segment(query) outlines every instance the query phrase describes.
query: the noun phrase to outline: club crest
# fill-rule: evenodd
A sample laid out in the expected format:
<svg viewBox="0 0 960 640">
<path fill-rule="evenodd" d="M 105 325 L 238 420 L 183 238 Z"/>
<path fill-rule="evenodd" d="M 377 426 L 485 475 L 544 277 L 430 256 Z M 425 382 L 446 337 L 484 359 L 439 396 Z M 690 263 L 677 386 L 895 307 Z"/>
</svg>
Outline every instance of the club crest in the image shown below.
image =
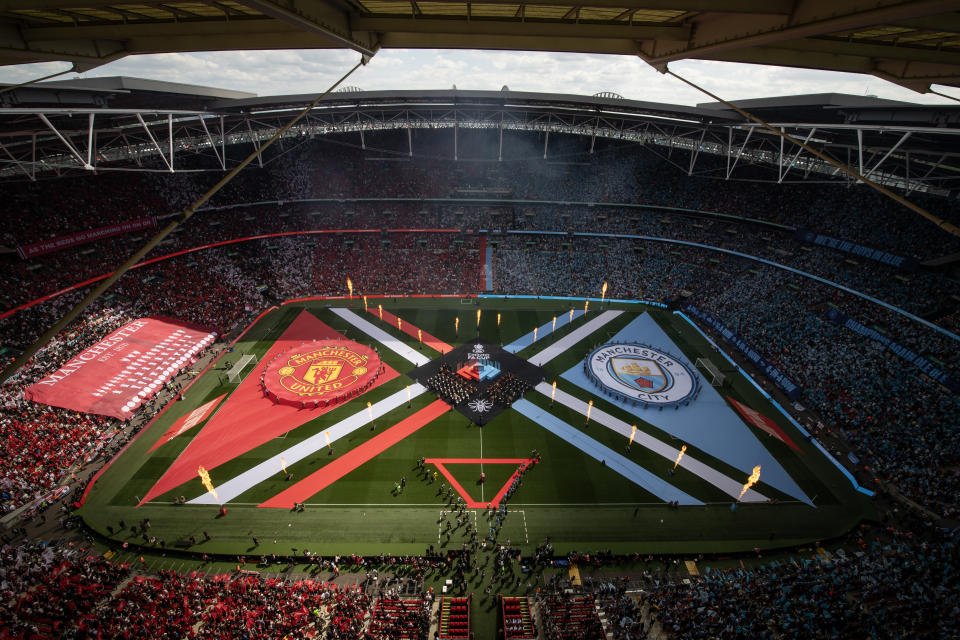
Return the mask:
<svg viewBox="0 0 960 640">
<path fill-rule="evenodd" d="M 648 345 L 628 343 L 624 344 L 607 344 L 593 350 L 584 361 L 584 371 L 591 380 L 606 393 L 624 399 L 650 405 L 664 406 L 688 403 L 699 391 L 699 381 L 695 370 L 679 358 Z"/>
</svg>

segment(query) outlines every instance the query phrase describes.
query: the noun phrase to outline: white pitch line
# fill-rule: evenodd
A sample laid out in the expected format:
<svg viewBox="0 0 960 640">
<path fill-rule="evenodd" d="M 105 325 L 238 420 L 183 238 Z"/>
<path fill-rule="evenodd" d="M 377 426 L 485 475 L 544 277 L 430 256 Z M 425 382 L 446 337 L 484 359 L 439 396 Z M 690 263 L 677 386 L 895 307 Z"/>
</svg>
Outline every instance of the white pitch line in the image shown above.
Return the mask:
<svg viewBox="0 0 960 640">
<path fill-rule="evenodd" d="M 537 366 L 542 366 L 588 336 L 623 313 L 619 310 L 609 310 L 588 321 L 570 333 L 558 340 L 530 358 L 529 362 Z"/>
<path fill-rule="evenodd" d="M 199 497 L 189 501 L 188 504 L 219 504 L 228 502 L 271 476 L 282 473 L 282 457 L 287 465 L 291 465 L 313 454 L 327 446 L 326 434 L 329 433 L 330 444 L 371 423 L 371 417 L 375 420 L 407 402 L 407 389 L 402 389 L 369 407 L 365 407 L 330 427 L 269 458 L 261 463 L 216 487 L 220 499 L 220 503 L 208 492 Z M 418 383 L 409 386 L 411 399 L 425 392 L 426 388 Z"/>
<path fill-rule="evenodd" d="M 527 530 L 527 524 L 524 510 L 520 510 L 518 511 L 522 514 L 524 531 L 525 537 L 525 543 L 529 545 L 529 538 Z"/>
<path fill-rule="evenodd" d="M 731 478 L 686 453 L 678 465 L 698 476 L 735 499 L 739 496 L 743 483 Z M 641 446 L 667 459 L 672 463 L 676 460 L 680 450 L 638 429 L 633 444 Z M 595 422 L 621 435 L 625 438 L 629 438 L 632 431 L 632 426 L 594 406 L 590 414 L 591 422 Z M 556 389 L 555 401 L 574 410 L 583 415 L 587 413 L 587 403 L 560 389 Z M 766 502 L 768 498 L 750 488 L 742 498 L 741 502 Z M 542 382 L 534 388 L 540 393 L 549 397 L 553 392 L 552 385 Z"/>
<path fill-rule="evenodd" d="M 349 309 L 341 307 L 332 307 L 331 311 L 343 319 L 382 344 L 386 347 L 419 367 L 431 361 L 431 359 L 390 334 L 361 317 Z"/>
</svg>

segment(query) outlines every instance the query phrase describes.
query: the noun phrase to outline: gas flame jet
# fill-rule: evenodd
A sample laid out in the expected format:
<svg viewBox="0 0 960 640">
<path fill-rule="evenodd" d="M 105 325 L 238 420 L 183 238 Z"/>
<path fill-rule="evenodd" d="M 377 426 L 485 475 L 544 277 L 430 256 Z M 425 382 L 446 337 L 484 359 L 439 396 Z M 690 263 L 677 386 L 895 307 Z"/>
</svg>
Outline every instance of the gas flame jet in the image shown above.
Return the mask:
<svg viewBox="0 0 960 640">
<path fill-rule="evenodd" d="M 209 493 L 211 493 L 218 503 L 219 505 L 220 501 L 219 498 L 215 490 L 208 471 L 202 466 L 198 466 L 198 474 L 201 479 L 202 483 Z"/>
<path fill-rule="evenodd" d="M 754 485 L 759 481 L 761 470 L 761 466 L 757 464 L 754 468 L 752 473 L 743 487 L 737 500 L 740 501 L 745 493 Z"/>
<path fill-rule="evenodd" d="M 686 450 L 687 450 L 687 446 L 686 445 L 682 445 L 674 465 L 673 469 L 676 469 L 684 455 Z"/>
</svg>

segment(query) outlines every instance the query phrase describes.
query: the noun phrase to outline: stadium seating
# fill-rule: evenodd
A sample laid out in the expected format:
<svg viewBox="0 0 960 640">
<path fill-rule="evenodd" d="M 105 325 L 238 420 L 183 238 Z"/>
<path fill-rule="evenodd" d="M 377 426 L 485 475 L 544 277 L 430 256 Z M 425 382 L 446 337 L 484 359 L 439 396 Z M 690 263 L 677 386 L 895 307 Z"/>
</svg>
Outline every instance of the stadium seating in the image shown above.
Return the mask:
<svg viewBox="0 0 960 640">
<path fill-rule="evenodd" d="M 531 639 L 536 637 L 536 630 L 529 598 L 523 597 L 515 597 L 501 596 L 501 613 L 502 627 L 504 631 L 504 637 L 509 640 Z"/>
<path fill-rule="evenodd" d="M 446 639 L 453 640 L 468 640 L 470 636 L 470 608 L 472 597 L 449 597 L 443 596 L 440 600 L 438 631 L 438 637 L 442 640 Z"/>
<path fill-rule="evenodd" d="M 559 595 L 546 598 L 541 602 L 543 613 L 542 619 L 547 639 L 552 640 L 604 640 L 605 634 L 602 625 L 597 613 L 597 606 L 592 595 L 576 596 L 564 596 Z"/>
</svg>

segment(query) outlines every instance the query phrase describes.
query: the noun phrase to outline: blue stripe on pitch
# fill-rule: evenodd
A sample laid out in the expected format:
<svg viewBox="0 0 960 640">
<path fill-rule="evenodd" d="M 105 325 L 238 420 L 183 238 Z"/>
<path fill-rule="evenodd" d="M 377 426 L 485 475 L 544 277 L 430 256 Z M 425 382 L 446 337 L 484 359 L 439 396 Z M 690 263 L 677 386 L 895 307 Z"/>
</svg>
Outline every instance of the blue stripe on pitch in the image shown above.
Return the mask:
<svg viewBox="0 0 960 640">
<path fill-rule="evenodd" d="M 534 343 L 534 333 L 532 330 L 503 348 L 510 353 L 516 353 L 530 346 Z M 553 319 L 541 326 L 537 330 L 537 340 L 543 339 L 552 333 Z M 569 311 L 557 316 L 557 329 L 571 323 Z M 574 310 L 573 320 L 583 315 L 585 311 L 581 310 Z"/>
<path fill-rule="evenodd" d="M 518 412 L 598 461 L 605 461 L 607 467 L 664 501 L 677 501 L 682 505 L 703 505 L 704 503 L 687 494 L 613 450 L 600 443 L 536 405 L 525 399 L 520 399 L 511 406 Z"/>
</svg>

